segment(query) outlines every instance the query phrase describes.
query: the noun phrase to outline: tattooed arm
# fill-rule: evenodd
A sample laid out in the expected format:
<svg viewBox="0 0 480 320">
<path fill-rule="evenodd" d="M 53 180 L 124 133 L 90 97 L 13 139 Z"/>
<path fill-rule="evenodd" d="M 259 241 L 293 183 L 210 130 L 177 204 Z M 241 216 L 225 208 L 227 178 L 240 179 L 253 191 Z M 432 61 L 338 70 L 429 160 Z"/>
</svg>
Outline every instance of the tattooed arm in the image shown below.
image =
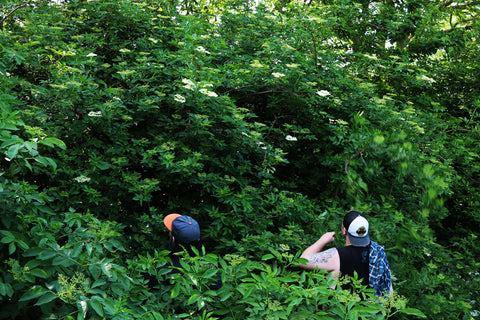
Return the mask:
<svg viewBox="0 0 480 320">
<path fill-rule="evenodd" d="M 306 265 L 300 264 L 301 267 L 307 269 L 312 270 L 316 268 L 325 270 L 329 272 L 339 272 L 340 268 L 340 262 L 338 252 L 334 247 L 324 251 L 321 251 L 326 244 L 333 242 L 335 233 L 333 232 L 328 232 L 302 253 L 301 258 L 305 258 L 309 261 Z"/>
</svg>

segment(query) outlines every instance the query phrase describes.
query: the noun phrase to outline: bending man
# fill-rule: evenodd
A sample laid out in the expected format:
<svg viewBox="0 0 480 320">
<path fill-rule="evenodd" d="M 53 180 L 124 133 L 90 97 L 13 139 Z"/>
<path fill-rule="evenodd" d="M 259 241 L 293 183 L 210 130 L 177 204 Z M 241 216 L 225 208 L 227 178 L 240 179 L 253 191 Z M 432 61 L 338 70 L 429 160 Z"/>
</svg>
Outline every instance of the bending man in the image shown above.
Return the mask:
<svg viewBox="0 0 480 320">
<path fill-rule="evenodd" d="M 331 273 L 336 277 L 340 275 L 353 277 L 355 271 L 358 275 L 358 279 L 362 279 L 362 284 L 375 290 L 375 295 L 379 296 L 385 294 L 389 294 L 393 293 L 389 264 L 383 247 L 370 240 L 368 232 L 369 230 L 369 223 L 364 215 L 356 211 L 350 211 L 344 217 L 341 229 L 342 234 L 345 238 L 346 246 L 342 247 L 332 248 L 322 251 L 325 246 L 334 241 L 335 236 L 335 232 L 328 232 L 321 236 L 314 244 L 309 247 L 302 253 L 301 257 L 309 260 L 306 265 L 301 264 L 301 267 L 310 270 L 316 269 L 316 268 L 325 270 Z"/>
</svg>

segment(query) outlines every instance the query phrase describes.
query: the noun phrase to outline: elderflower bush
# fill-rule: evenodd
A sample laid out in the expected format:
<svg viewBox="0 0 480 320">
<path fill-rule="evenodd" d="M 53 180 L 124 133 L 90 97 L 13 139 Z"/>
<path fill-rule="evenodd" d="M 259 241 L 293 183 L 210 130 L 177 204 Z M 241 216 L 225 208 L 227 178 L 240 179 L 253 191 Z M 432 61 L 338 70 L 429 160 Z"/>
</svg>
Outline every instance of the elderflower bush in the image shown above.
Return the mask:
<svg viewBox="0 0 480 320">
<path fill-rule="evenodd" d="M 478 89 L 473 84 L 477 48 L 468 38 L 442 34 L 454 54 L 426 62 L 420 51 L 409 57 L 410 45 L 395 57 L 377 45 L 372 53 L 368 47 L 351 47 L 381 37 L 382 29 L 351 40 L 351 32 L 339 34 L 337 30 L 360 31 L 342 23 L 358 13 L 358 4 L 328 4 L 329 15 L 317 6 L 281 5 L 282 17 L 260 6 L 253 11 L 245 2 L 230 3 L 210 17 L 214 3 L 177 8 L 169 1 L 151 7 L 141 1 L 70 1 L 63 6 L 19 8 L 5 24 L 0 39 L 2 51 L 0 106 L 2 113 L 1 147 L 5 169 L 0 175 L 2 214 L 1 261 L 9 261 L 0 275 L 1 317 L 37 318 L 41 310 L 47 317 L 160 319 L 169 315 L 204 319 L 238 314 L 238 318 L 297 318 L 334 317 L 333 304 L 344 318 L 346 304 L 324 285 L 324 274 L 299 272 L 286 262 L 308 243 L 301 236 L 318 233 L 320 211 L 329 211 L 324 224 L 334 228 L 343 209 L 358 205 L 376 219 L 377 237 L 391 249 L 392 265 L 399 279 L 398 291 L 409 296 L 410 302 L 435 317 L 455 318 L 479 309 L 478 303 L 469 297 L 479 285 L 472 271 L 478 269 L 475 231 L 468 226 L 477 211 L 475 179 L 479 164 L 475 112 Z M 143 284 L 136 252 L 151 254 L 151 265 L 166 263 L 166 258 L 155 252 L 169 235 L 163 232 L 162 217 L 174 208 L 200 218 L 206 241 L 218 255 L 218 265 L 224 252 L 234 252 L 246 260 L 225 272 L 225 291 L 209 292 L 199 287 L 210 282 L 212 271 L 199 265 L 186 280 L 191 287 L 150 291 Z M 76 271 L 85 275 L 84 291 L 68 304 L 59 299 L 58 274 L 74 277 Z M 448 217 L 469 217 L 457 223 L 466 232 L 452 233 L 440 222 L 433 231 L 428 221 L 447 221 Z M 372 305 L 353 301 L 358 316 L 370 317 Z M 119 236 L 111 234 L 109 220 L 119 221 Z M 45 134 L 29 132 L 22 123 L 41 128 Z M 90 213 L 102 222 L 92 224 L 84 220 Z M 456 44 L 465 42 L 470 50 L 467 56 Z M 76 180 L 80 172 L 91 180 L 84 184 Z M 178 10 L 190 10 L 186 16 L 176 14 Z M 361 56 L 364 49 L 376 59 Z M 375 19 L 389 18 L 380 11 Z M 452 261 L 447 267 L 437 261 Z M 427 17 L 437 11 L 425 10 Z M 122 243 L 128 252 L 119 252 Z"/>
<path fill-rule="evenodd" d="M 193 81 L 189 79 L 184 78 L 182 79 L 183 87 L 184 88 L 191 91 L 197 91 L 204 95 L 211 97 L 218 97 L 218 94 L 211 90 L 209 89 L 213 87 L 213 84 L 209 83 L 196 83 Z"/>
</svg>

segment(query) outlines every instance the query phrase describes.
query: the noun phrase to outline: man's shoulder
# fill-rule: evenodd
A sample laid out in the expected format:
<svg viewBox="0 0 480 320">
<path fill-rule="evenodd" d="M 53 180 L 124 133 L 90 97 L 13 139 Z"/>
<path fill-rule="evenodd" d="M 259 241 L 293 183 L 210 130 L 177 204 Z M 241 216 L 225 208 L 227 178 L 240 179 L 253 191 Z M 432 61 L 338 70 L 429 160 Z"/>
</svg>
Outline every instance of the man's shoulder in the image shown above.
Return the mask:
<svg viewBox="0 0 480 320">
<path fill-rule="evenodd" d="M 312 267 L 312 269 L 315 268 L 323 269 L 329 271 L 335 271 L 339 270 L 339 259 L 338 252 L 336 248 L 331 248 L 324 251 L 319 252 L 308 257 L 309 263 Z"/>
</svg>

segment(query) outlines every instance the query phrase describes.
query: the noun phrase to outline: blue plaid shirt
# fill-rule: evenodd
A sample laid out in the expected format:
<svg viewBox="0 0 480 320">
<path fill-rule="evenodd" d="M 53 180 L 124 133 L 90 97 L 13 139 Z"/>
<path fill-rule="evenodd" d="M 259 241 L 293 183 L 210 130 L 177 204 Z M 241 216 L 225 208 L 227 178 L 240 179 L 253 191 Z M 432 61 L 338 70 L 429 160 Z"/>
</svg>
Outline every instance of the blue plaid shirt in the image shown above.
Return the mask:
<svg viewBox="0 0 480 320">
<path fill-rule="evenodd" d="M 375 295 L 380 296 L 384 294 L 389 294 L 391 286 L 391 275 L 390 270 L 389 263 L 384 250 L 384 247 L 373 241 L 372 240 L 370 245 L 369 264 L 369 287 L 375 290 Z"/>
</svg>

